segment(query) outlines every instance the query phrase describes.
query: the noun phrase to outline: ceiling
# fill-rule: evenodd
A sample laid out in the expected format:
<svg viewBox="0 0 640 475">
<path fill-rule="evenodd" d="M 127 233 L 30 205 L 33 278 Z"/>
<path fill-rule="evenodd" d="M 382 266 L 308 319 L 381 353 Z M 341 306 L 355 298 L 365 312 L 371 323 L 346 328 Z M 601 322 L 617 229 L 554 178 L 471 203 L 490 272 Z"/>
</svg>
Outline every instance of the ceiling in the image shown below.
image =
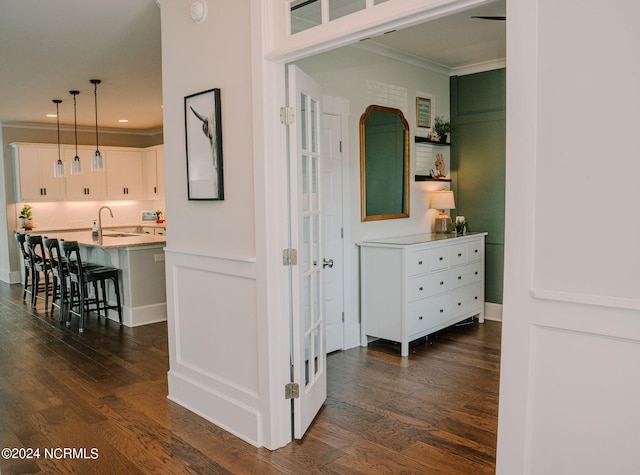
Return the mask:
<svg viewBox="0 0 640 475">
<path fill-rule="evenodd" d="M 103 82 L 98 86 L 98 120 L 101 128 L 121 128 L 137 130 L 154 130 L 162 127 L 162 108 L 160 10 L 155 0 L 113 0 L 103 1 L 71 0 L 3 0 L 0 4 L 0 123 L 42 123 L 55 124 L 55 117 L 49 119 L 46 114 L 56 114 L 52 99 L 60 99 L 60 124 L 73 125 L 73 97 L 68 91 L 77 89 L 77 121 L 79 126 L 95 126 L 94 89 L 89 79 L 99 79 Z M 505 55 L 505 22 L 473 19 L 471 15 L 505 15 L 505 0 L 488 0 L 483 5 L 420 25 L 367 40 L 391 51 L 395 51 L 451 69 L 503 59 Z M 128 123 L 119 123 L 119 119 L 128 119 Z"/>
<path fill-rule="evenodd" d="M 89 79 L 99 79 L 103 82 L 98 86 L 98 117 L 100 126 L 141 130 L 161 129 L 162 119 L 160 10 L 154 0 L 2 0 L 0 4 L 0 123 L 56 123 L 55 117 L 47 119 L 46 114 L 56 114 L 52 99 L 60 99 L 60 124 L 73 124 L 73 96 L 69 94 L 70 89 L 81 91 L 77 98 L 77 120 L 79 125 L 95 126 L 94 88 Z M 118 119 L 129 119 L 127 124 L 118 123 Z"/>
</svg>

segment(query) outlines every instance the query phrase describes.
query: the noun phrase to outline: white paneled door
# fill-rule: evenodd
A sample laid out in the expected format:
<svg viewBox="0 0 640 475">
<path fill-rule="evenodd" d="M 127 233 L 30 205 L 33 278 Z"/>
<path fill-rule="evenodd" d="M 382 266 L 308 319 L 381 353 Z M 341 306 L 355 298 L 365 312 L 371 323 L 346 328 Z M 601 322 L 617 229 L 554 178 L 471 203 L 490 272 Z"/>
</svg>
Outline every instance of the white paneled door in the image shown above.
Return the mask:
<svg viewBox="0 0 640 475">
<path fill-rule="evenodd" d="M 326 353 L 344 349 L 344 332 L 343 314 L 344 308 L 344 285 L 343 274 L 344 270 L 343 243 L 342 161 L 341 138 L 341 115 L 324 113 L 322 124 L 322 175 L 323 197 L 323 215 L 325 255 L 329 264 L 324 266 L 325 293 L 326 346 Z"/>
<path fill-rule="evenodd" d="M 294 109 L 294 122 L 289 126 L 290 154 L 290 182 L 291 247 L 298 252 L 297 265 L 291 266 L 292 323 L 292 381 L 298 385 L 299 393 L 293 404 L 294 438 L 302 438 L 326 398 L 326 365 L 323 262 L 328 262 L 323 253 L 324 247 L 321 171 L 321 87 L 294 65 L 288 67 L 288 96 L 289 106 Z"/>
</svg>

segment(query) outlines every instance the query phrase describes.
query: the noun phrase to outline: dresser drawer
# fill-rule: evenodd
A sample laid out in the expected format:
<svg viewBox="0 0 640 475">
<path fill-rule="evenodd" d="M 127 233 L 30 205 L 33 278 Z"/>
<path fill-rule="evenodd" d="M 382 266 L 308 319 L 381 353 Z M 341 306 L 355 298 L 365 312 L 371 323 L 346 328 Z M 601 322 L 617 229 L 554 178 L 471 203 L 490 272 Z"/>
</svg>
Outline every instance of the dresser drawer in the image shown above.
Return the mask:
<svg viewBox="0 0 640 475">
<path fill-rule="evenodd" d="M 407 261 L 406 263 L 407 275 L 411 276 L 425 273 L 429 271 L 429 250 L 422 250 L 420 251 L 408 252 L 406 256 Z"/>
<path fill-rule="evenodd" d="M 483 282 L 475 282 L 473 284 L 458 288 L 452 291 L 448 294 L 452 317 L 455 317 L 469 313 L 480 312 L 483 304 L 482 299 Z"/>
<path fill-rule="evenodd" d="M 448 309 L 449 301 L 449 294 L 435 297 L 410 303 L 408 307 L 407 320 L 407 326 L 406 331 L 407 335 L 414 335 L 446 322 L 449 318 L 450 313 Z"/>
<path fill-rule="evenodd" d="M 481 280 L 482 276 L 482 267 L 480 261 L 457 267 L 449 270 L 449 288 L 451 289 L 463 286 Z"/>
<path fill-rule="evenodd" d="M 441 271 L 439 272 L 422 275 L 408 279 L 407 286 L 407 295 L 408 301 L 412 301 L 432 296 L 449 290 L 450 273 L 447 271 Z"/>
<path fill-rule="evenodd" d="M 470 262 L 477 261 L 481 260 L 484 244 L 484 240 L 478 240 L 467 243 L 468 251 L 468 261 Z"/>
<path fill-rule="evenodd" d="M 461 243 L 449 247 L 449 261 L 451 266 L 455 266 L 465 264 L 467 263 L 468 259 L 467 260 L 468 254 L 467 243 Z"/>
<path fill-rule="evenodd" d="M 444 247 L 429 250 L 428 256 L 429 270 L 433 271 L 445 269 L 449 267 L 449 257 L 448 248 Z"/>
</svg>

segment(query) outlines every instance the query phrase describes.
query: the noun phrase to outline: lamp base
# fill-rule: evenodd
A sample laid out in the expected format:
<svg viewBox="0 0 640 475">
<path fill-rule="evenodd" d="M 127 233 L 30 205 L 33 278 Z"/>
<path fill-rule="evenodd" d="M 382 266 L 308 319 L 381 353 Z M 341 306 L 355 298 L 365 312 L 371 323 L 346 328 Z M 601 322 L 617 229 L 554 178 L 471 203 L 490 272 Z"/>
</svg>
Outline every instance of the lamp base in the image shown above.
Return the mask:
<svg viewBox="0 0 640 475">
<path fill-rule="evenodd" d="M 436 216 L 434 224 L 434 232 L 440 234 L 449 233 L 451 230 L 452 222 L 451 217 L 446 213 L 442 212 Z"/>
</svg>

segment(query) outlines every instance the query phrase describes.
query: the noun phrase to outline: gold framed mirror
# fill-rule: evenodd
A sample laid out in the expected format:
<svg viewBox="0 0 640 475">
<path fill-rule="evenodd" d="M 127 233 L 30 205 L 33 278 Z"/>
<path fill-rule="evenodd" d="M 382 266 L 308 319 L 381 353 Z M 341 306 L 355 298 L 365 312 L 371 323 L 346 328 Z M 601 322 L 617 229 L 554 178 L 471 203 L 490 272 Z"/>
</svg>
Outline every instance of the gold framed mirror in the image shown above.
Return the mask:
<svg viewBox="0 0 640 475">
<path fill-rule="evenodd" d="M 398 109 L 375 105 L 369 105 L 360 119 L 360 157 L 361 199 L 361 221 L 371 221 L 409 217 L 409 126 L 402 112 Z"/>
</svg>

